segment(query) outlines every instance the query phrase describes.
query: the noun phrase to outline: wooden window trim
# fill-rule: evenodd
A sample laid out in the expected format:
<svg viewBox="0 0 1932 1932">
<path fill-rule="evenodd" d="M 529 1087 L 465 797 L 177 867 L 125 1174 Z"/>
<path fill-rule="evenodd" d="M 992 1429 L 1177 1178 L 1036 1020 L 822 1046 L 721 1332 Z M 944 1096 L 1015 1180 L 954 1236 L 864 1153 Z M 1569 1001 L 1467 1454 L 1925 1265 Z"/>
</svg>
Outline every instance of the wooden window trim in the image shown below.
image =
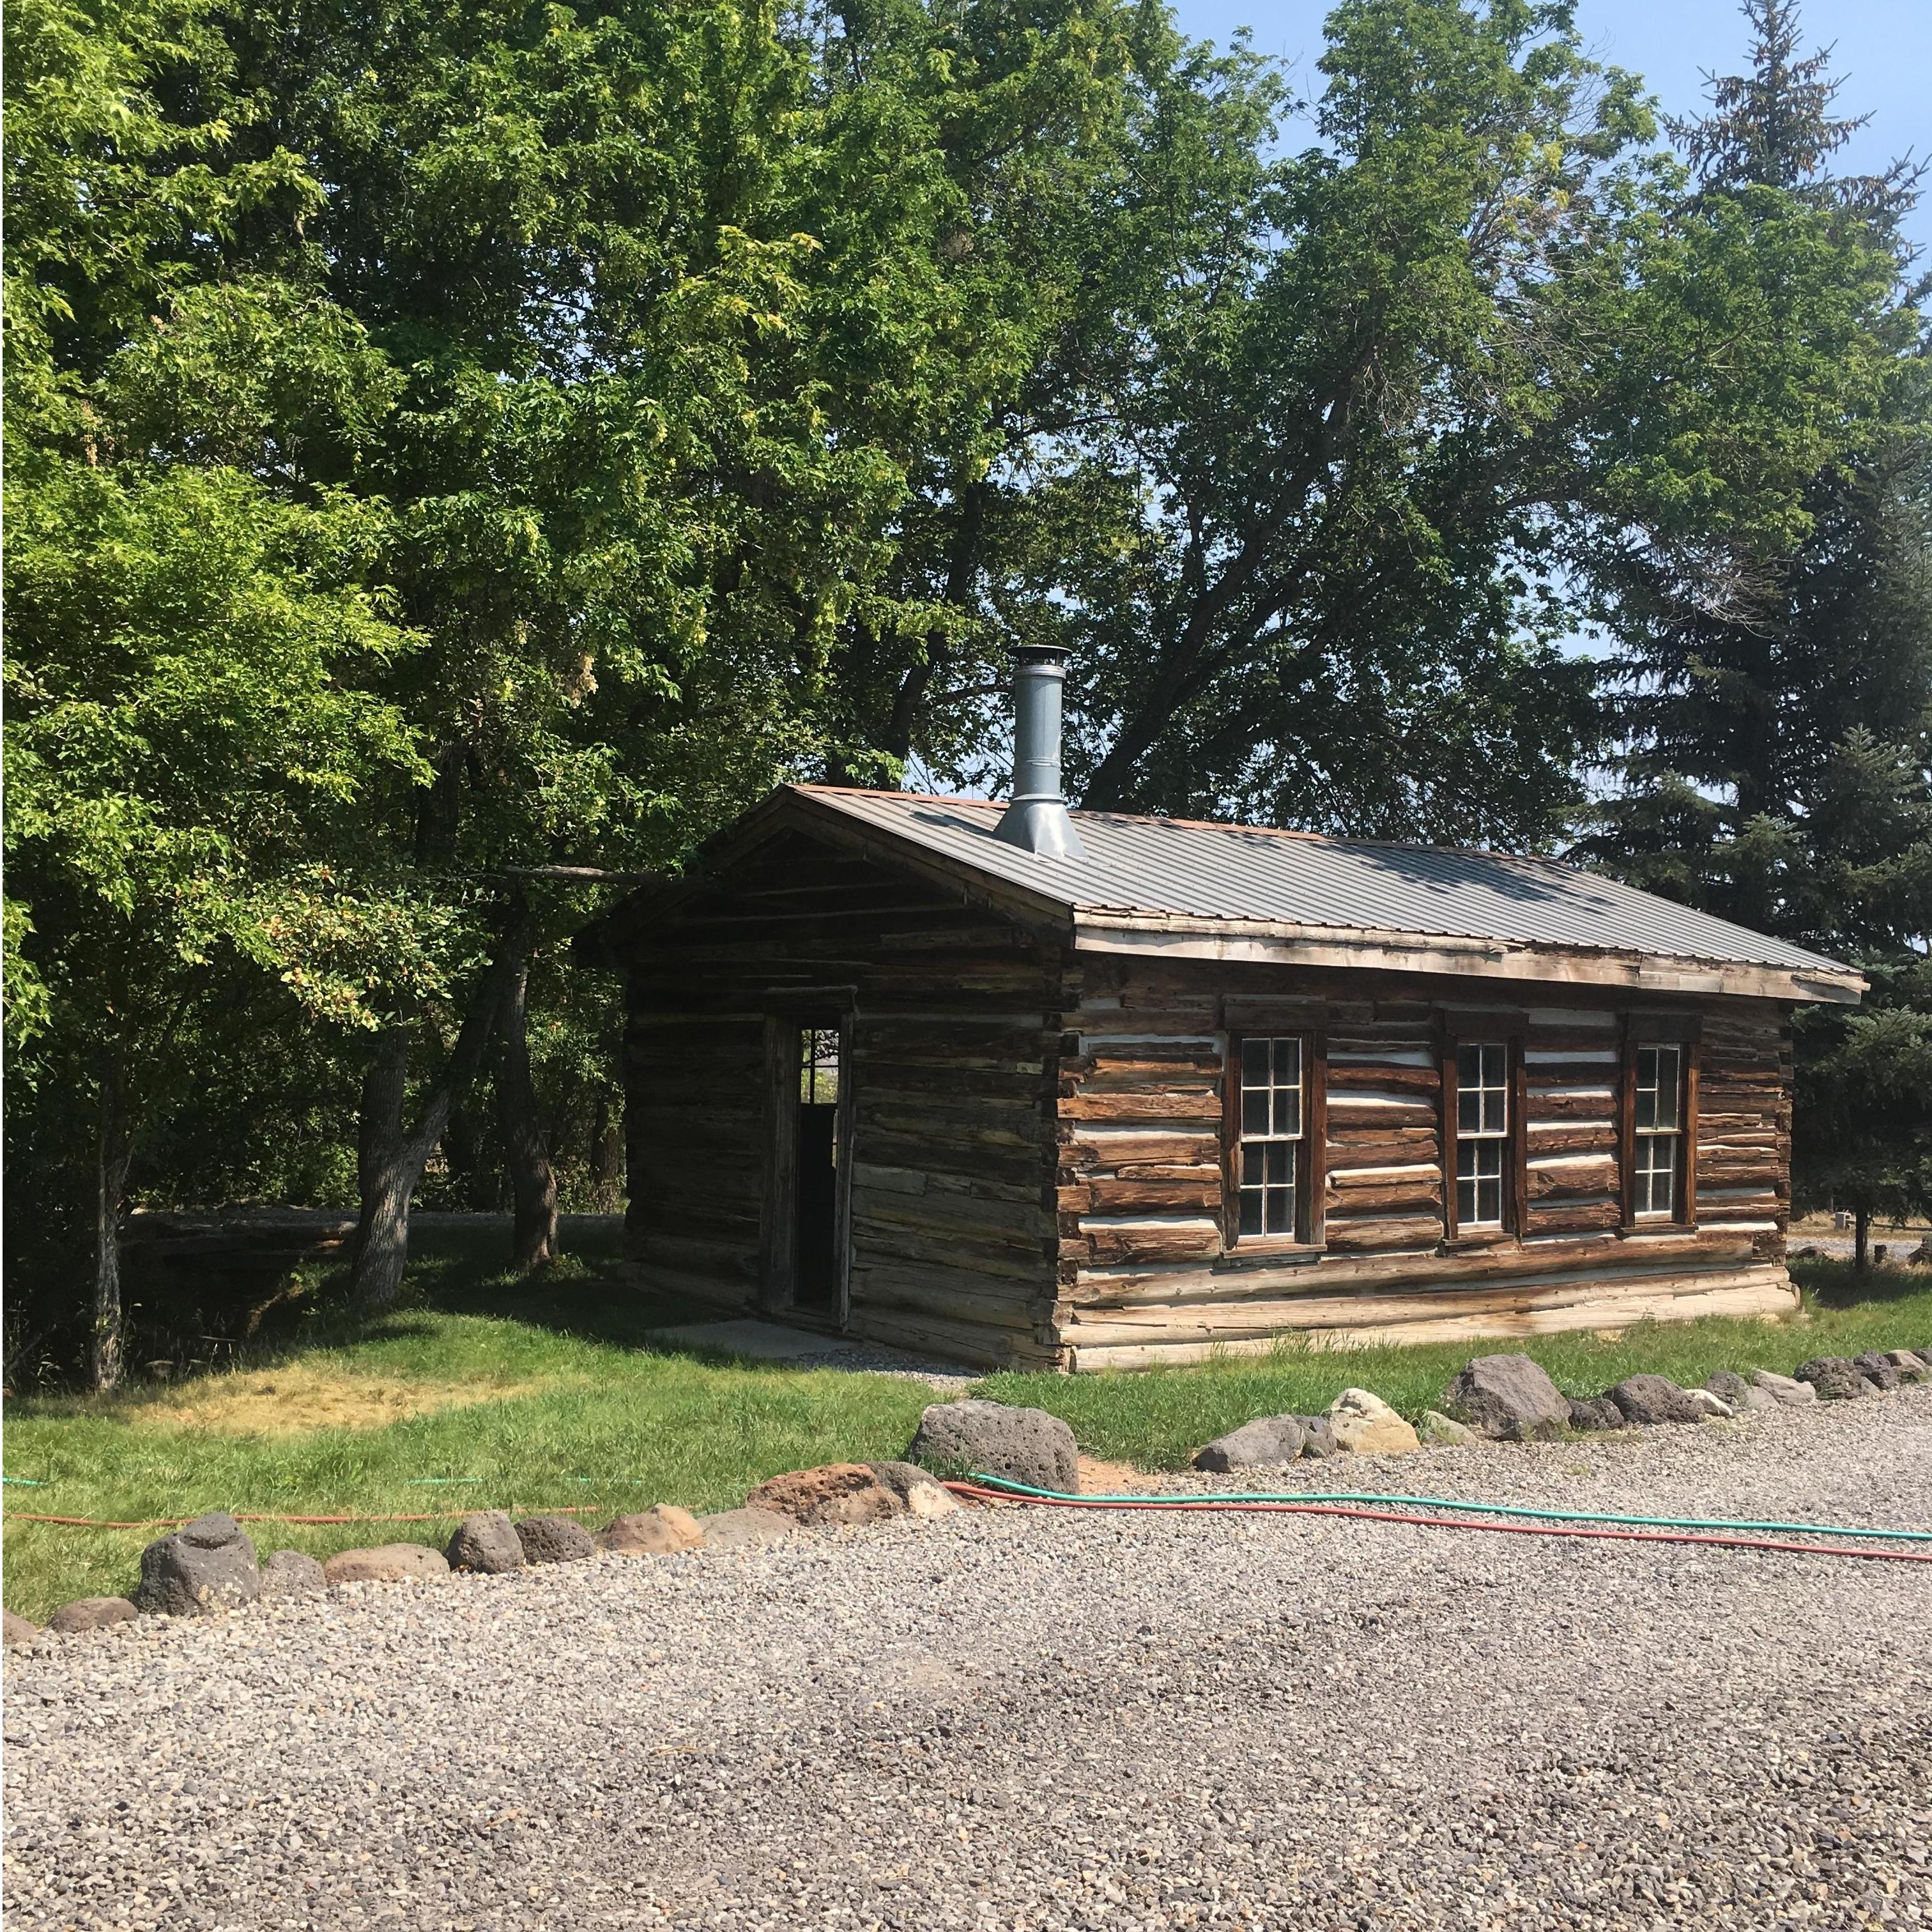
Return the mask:
<svg viewBox="0 0 1932 1932">
<path fill-rule="evenodd" d="M 1447 1017 L 1438 1034 L 1439 1126 L 1444 1247 L 1457 1250 L 1474 1250 L 1522 1242 L 1528 1201 L 1526 1018 L 1520 1016 L 1451 1015 Z M 1505 1085 L 1510 1112 L 1502 1155 L 1502 1220 L 1500 1225 L 1484 1224 L 1465 1230 L 1460 1223 L 1457 1180 L 1459 1162 L 1459 1050 L 1466 1046 L 1502 1044 L 1507 1052 Z"/>
<path fill-rule="evenodd" d="M 1701 1018 L 1695 1016 L 1626 1014 L 1622 1027 L 1617 1103 L 1619 1233 L 1628 1237 L 1668 1228 L 1697 1232 L 1696 1180 L 1702 1048 Z M 1636 1209 L 1636 1108 L 1640 1048 L 1672 1045 L 1682 1051 L 1681 1168 L 1675 1208 L 1670 1216 L 1640 1216 Z"/>
<path fill-rule="evenodd" d="M 1222 1258 L 1286 1258 L 1320 1254 L 1324 1249 L 1328 1098 L 1326 1035 L 1319 1028 L 1284 1024 L 1228 1030 L 1223 1060 L 1223 1112 L 1222 1142 Z M 1240 1235 L 1242 1044 L 1247 1037 L 1298 1037 L 1302 1042 L 1302 1137 L 1298 1146 L 1296 1184 L 1298 1226 L 1294 1235 Z"/>
</svg>

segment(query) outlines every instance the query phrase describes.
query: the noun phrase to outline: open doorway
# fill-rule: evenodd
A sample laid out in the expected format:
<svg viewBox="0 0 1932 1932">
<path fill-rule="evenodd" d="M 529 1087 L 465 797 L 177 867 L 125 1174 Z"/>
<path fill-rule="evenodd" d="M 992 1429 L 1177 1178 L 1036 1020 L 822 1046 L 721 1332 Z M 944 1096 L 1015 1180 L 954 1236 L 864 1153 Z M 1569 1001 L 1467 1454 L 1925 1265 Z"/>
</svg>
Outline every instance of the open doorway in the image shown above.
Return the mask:
<svg viewBox="0 0 1932 1932">
<path fill-rule="evenodd" d="M 797 1095 L 795 1151 L 793 1303 L 800 1310 L 836 1316 L 842 1313 L 839 1196 L 841 1094 L 844 1058 L 842 1029 L 836 1024 L 805 1024 L 798 1028 Z"/>
</svg>

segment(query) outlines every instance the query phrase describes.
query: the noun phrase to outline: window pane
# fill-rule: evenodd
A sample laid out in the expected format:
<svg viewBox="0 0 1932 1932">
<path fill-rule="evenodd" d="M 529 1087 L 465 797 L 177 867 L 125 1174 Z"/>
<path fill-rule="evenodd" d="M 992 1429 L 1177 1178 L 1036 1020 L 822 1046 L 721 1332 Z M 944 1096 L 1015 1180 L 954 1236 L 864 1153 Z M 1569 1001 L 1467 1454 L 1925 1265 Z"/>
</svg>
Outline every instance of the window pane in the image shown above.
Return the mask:
<svg viewBox="0 0 1932 1932">
<path fill-rule="evenodd" d="M 1277 1036 L 1274 1041 L 1274 1080 L 1276 1085 L 1298 1086 L 1301 1078 L 1301 1043 L 1298 1036 Z"/>
<path fill-rule="evenodd" d="M 1270 1090 L 1266 1086 L 1245 1088 L 1242 1097 L 1242 1125 L 1244 1132 L 1264 1136 L 1270 1130 Z"/>
<path fill-rule="evenodd" d="M 1244 1142 L 1241 1149 L 1242 1185 L 1250 1187 L 1262 1185 L 1265 1178 L 1265 1143 Z"/>
<path fill-rule="evenodd" d="M 1295 1232 L 1294 1192 L 1292 1186 L 1268 1189 L 1268 1233 L 1291 1237 Z"/>
<path fill-rule="evenodd" d="M 1258 1235 L 1263 1232 L 1263 1192 L 1259 1188 L 1244 1188 L 1240 1191 L 1240 1232 L 1245 1235 Z"/>
<path fill-rule="evenodd" d="M 1298 1138 L 1301 1132 L 1301 1095 L 1298 1087 L 1276 1090 L 1274 1096 L 1274 1132 L 1279 1134 Z"/>
<path fill-rule="evenodd" d="M 1266 1038 L 1250 1038 L 1243 1041 L 1241 1077 L 1245 1088 L 1266 1088 L 1270 1083 L 1270 1042 Z"/>
<path fill-rule="evenodd" d="M 1294 1149 L 1286 1142 L 1274 1142 L 1266 1144 L 1267 1180 L 1270 1186 L 1288 1184 L 1292 1181 Z"/>
<path fill-rule="evenodd" d="M 1477 1221 L 1476 1184 L 1473 1179 L 1459 1179 L 1457 1184 L 1457 1213 L 1459 1222 L 1465 1226 L 1473 1224 Z"/>
<path fill-rule="evenodd" d="M 1680 1054 L 1676 1048 L 1660 1048 L 1656 1054 L 1658 1088 L 1655 1106 L 1655 1124 L 1658 1129 L 1675 1130 L 1679 1125 Z"/>
<path fill-rule="evenodd" d="M 1481 1096 L 1480 1088 L 1459 1084 L 1457 1100 L 1457 1126 L 1460 1132 L 1471 1133 L 1480 1131 L 1481 1123 Z"/>
</svg>

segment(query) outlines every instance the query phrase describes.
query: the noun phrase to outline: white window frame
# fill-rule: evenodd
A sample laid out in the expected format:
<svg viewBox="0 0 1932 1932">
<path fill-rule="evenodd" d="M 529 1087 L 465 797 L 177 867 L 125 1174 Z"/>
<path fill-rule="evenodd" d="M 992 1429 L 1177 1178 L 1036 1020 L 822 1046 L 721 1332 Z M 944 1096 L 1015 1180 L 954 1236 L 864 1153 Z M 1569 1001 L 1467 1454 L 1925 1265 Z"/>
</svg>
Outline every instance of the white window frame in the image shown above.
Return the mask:
<svg viewBox="0 0 1932 1932">
<path fill-rule="evenodd" d="M 1305 1034 L 1256 1033 L 1240 1036 L 1232 1072 L 1234 1086 L 1232 1112 L 1233 1244 L 1300 1240 L 1306 1210 L 1304 1172 L 1309 1112 L 1308 1079 L 1310 1053 Z M 1265 1084 L 1250 1078 L 1255 1050 L 1262 1049 L 1268 1076 Z M 1286 1226 L 1279 1225 L 1276 1207 L 1286 1196 Z M 1248 1226 L 1251 1202 L 1257 1209 L 1258 1226 Z M 1292 1078 L 1284 1078 L 1285 1062 L 1292 1055 Z M 1262 1168 L 1261 1179 L 1249 1179 L 1254 1163 Z"/>
</svg>

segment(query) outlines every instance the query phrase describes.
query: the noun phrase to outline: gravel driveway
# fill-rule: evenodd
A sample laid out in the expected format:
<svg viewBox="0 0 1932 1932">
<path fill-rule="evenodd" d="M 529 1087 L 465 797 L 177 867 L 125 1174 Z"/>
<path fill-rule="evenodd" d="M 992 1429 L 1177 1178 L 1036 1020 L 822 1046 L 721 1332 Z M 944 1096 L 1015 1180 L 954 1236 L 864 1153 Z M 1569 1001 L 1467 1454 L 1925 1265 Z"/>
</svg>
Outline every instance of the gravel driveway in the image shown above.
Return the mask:
<svg viewBox="0 0 1932 1932">
<path fill-rule="evenodd" d="M 592 1564 L 440 1586 L 370 1586 L 203 1626 L 156 1621 L 16 1653 L 7 1668 L 8 1902 L 10 1926 L 220 1928 L 1000 1927 L 1599 1928 L 1932 1925 L 1932 1568 L 1651 1545 L 1611 1545 L 1310 1519 L 1084 1516 L 1010 1509 L 820 1538 L 778 1552 Z M 1394 1486 L 1613 1509 L 1932 1524 L 1932 1388 L 1837 1406 L 1586 1443 L 1437 1451 L 1307 1469 L 1307 1486 Z"/>
</svg>

